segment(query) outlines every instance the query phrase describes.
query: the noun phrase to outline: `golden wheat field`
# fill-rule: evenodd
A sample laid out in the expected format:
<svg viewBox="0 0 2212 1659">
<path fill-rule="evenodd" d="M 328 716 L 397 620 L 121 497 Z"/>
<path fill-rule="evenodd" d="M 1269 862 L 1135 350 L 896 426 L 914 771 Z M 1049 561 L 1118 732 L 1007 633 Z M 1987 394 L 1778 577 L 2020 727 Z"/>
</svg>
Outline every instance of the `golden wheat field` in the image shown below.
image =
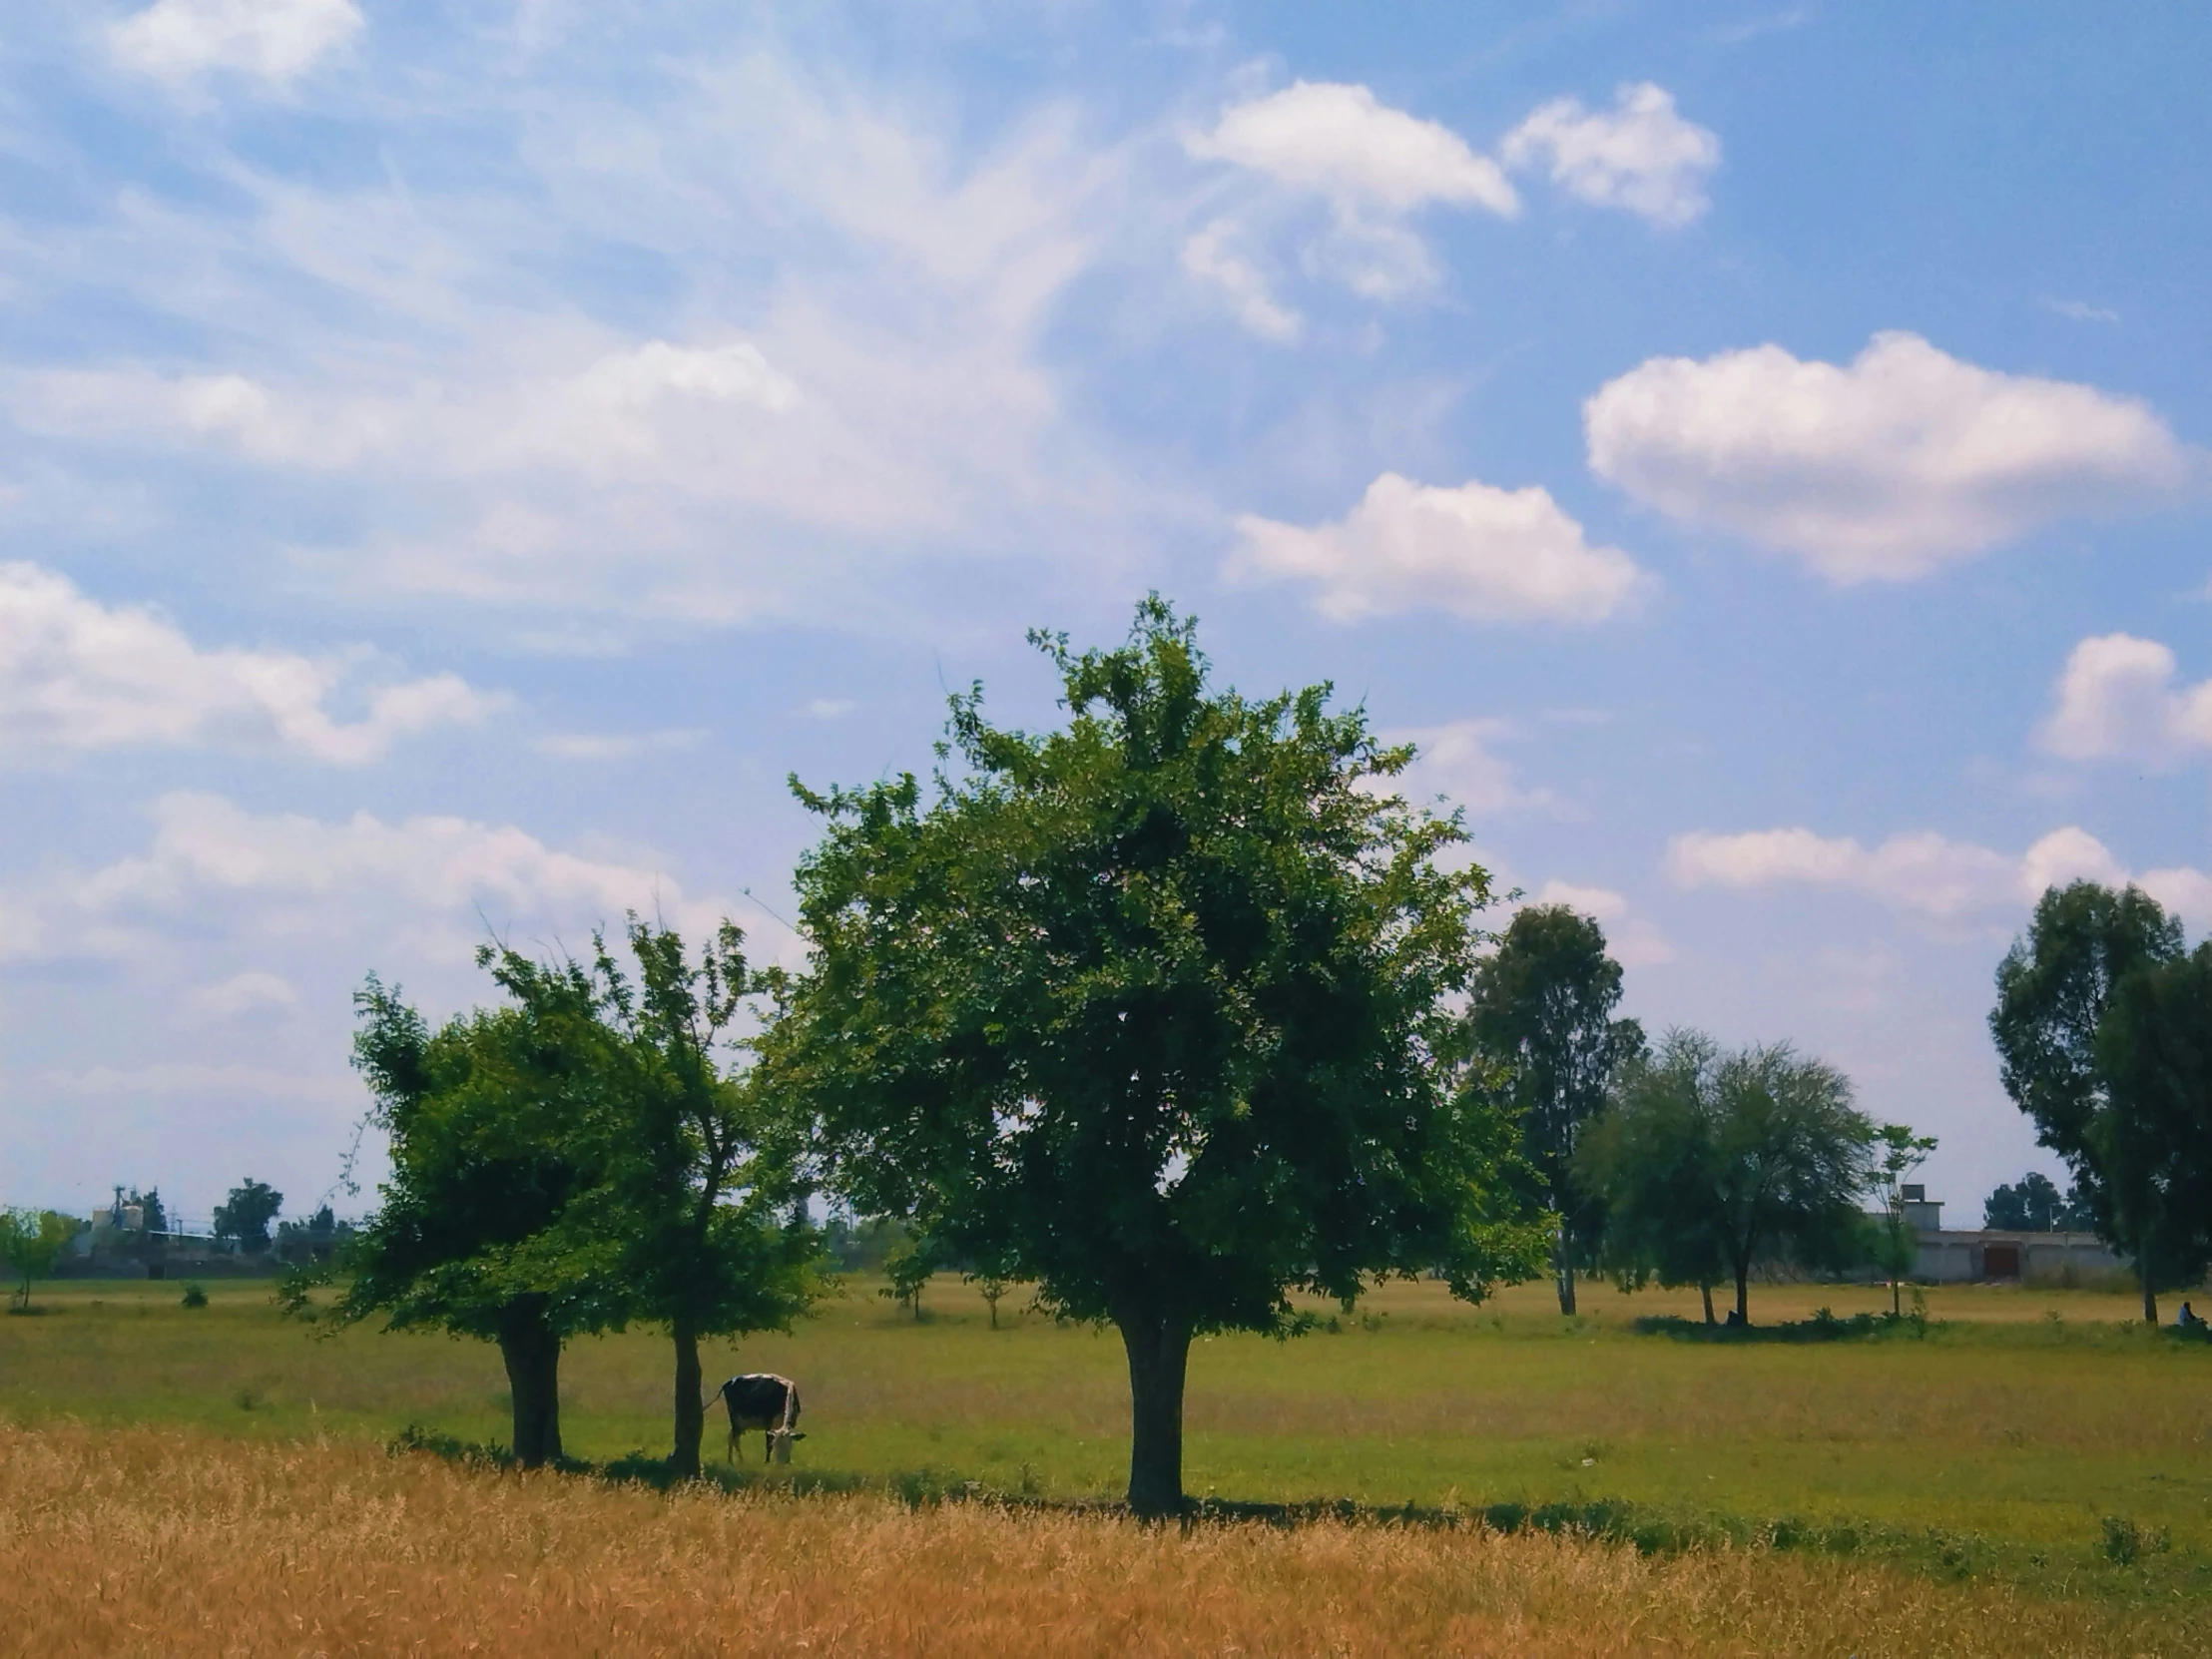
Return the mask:
<svg viewBox="0 0 2212 1659">
<path fill-rule="evenodd" d="M 1544 1536 L 1322 1523 L 1287 1531 L 1242 1524 L 1149 1530 L 1104 1514 L 1016 1512 L 973 1503 L 911 1509 L 881 1497 L 807 1498 L 654 1490 L 555 1475 L 516 1476 L 348 1442 L 244 1442 L 191 1430 L 51 1424 L 0 1427 L 0 1627 L 7 1652 L 44 1655 L 484 1653 L 916 1655 L 1233 1654 L 2125 1654 L 2203 1652 L 2187 1607 L 2164 1619 L 2038 1597 L 2002 1583 L 1945 1584 L 1868 1566 L 1724 1549 L 1646 1558 L 1622 1546 Z"/>
</svg>

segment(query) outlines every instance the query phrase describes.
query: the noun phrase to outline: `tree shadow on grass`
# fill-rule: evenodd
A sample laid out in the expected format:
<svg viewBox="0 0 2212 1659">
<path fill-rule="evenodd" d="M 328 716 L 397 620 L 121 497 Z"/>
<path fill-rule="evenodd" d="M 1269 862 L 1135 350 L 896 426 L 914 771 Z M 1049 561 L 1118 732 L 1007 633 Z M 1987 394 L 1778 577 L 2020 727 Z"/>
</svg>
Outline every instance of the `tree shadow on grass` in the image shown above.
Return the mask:
<svg viewBox="0 0 2212 1659">
<path fill-rule="evenodd" d="M 1918 1314 L 1900 1315 L 1861 1313 L 1841 1319 L 1826 1309 L 1819 1309 L 1809 1320 L 1765 1325 L 1711 1325 L 1672 1315 L 1642 1317 L 1633 1321 L 1630 1328 L 1641 1335 L 1662 1335 L 1681 1341 L 1723 1345 L 1742 1344 L 1810 1344 L 1902 1338 L 1921 1340 L 1939 1325 Z"/>
</svg>

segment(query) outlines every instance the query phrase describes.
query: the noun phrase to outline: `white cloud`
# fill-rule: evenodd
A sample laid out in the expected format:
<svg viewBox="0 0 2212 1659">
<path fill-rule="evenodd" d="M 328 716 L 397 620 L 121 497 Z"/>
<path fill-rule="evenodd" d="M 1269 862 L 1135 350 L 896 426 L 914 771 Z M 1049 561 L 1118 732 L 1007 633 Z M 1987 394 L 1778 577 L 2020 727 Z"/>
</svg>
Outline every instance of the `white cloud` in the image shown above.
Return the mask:
<svg viewBox="0 0 2212 1659">
<path fill-rule="evenodd" d="M 397 940 L 406 955 L 449 963 L 464 961 L 487 924 L 522 937 L 580 937 L 597 923 L 618 926 L 627 910 L 664 918 L 689 937 L 703 936 L 725 913 L 743 916 L 763 958 L 799 960 L 797 937 L 753 906 L 691 896 L 649 856 L 595 857 L 554 848 L 521 829 L 444 816 L 420 816 L 389 823 L 365 812 L 335 823 L 291 814 L 252 814 L 221 795 L 174 791 L 153 806 L 154 834 L 146 850 L 82 874 L 59 876 L 0 895 L 0 954 L 34 958 L 67 952 L 131 958 L 176 945 L 196 960 L 218 941 L 280 941 L 294 951 L 306 940 Z"/>
<path fill-rule="evenodd" d="M 1420 485 L 1392 472 L 1379 476 L 1344 520 L 1307 529 L 1248 514 L 1236 522 L 1240 540 L 1225 569 L 1230 580 L 1302 580 L 1318 589 L 1315 607 L 1339 621 L 1436 607 L 1470 620 L 1596 622 L 1623 611 L 1652 583 L 1621 549 L 1587 544 L 1582 528 L 1539 486 L 1510 491 L 1471 481 L 1456 488 Z"/>
<path fill-rule="evenodd" d="M 1296 340 L 1302 331 L 1303 318 L 1272 295 L 1265 275 L 1235 246 L 1241 232 L 1232 220 L 1217 219 L 1186 241 L 1181 254 L 1181 265 L 1189 275 L 1220 289 L 1241 323 L 1254 334 L 1283 344 Z"/>
<path fill-rule="evenodd" d="M 2072 320 L 2116 323 L 2121 319 L 2115 310 L 2097 306 L 2081 300 L 2046 297 L 2042 302 L 2045 308 Z"/>
<path fill-rule="evenodd" d="M 1988 370 L 1954 359 L 1910 332 L 1884 332 L 1849 366 L 1799 359 L 1772 343 L 1706 359 L 1654 358 L 1600 388 L 1583 406 L 1591 469 L 1637 499 L 1687 524 L 1723 528 L 1769 549 L 1794 553 L 1835 582 L 1912 579 L 2069 515 L 2119 512 L 2148 505 L 2183 482 L 2192 466 L 2183 447 L 2145 403 L 2088 386 Z"/>
<path fill-rule="evenodd" d="M 2009 854 L 1929 831 L 1901 833 L 1870 849 L 1852 837 L 1824 837 L 1802 828 L 1729 834 L 1695 832 L 1674 837 L 1666 858 L 1670 875 L 1682 887 L 1718 886 L 1749 890 L 1786 885 L 1826 886 L 1863 892 L 1895 907 L 1941 921 L 2001 920 L 2028 908 L 2046 887 L 2084 879 L 2117 886 L 2130 880 L 2199 925 L 2212 918 L 2212 877 L 2187 867 L 2158 868 L 2133 877 L 2103 843 L 2075 826 L 2048 832 L 2020 854 Z"/>
<path fill-rule="evenodd" d="M 276 652 L 233 649 L 202 650 L 178 629 L 146 609 L 104 606 L 80 593 L 65 577 L 29 563 L 0 564 L 0 739 L 10 745 L 86 749 L 148 744 L 176 745 L 271 738 L 318 761 L 355 765 L 381 757 L 395 741 L 443 725 L 479 723 L 503 703 L 450 674 L 384 685 L 367 693 L 365 714 L 352 722 L 335 719 L 328 705 L 353 676 L 350 663 Z"/>
<path fill-rule="evenodd" d="M 232 976 L 218 983 L 200 988 L 192 994 L 192 1005 L 203 1011 L 230 1018 L 262 1007 L 291 1008 L 299 1002 L 298 993 L 288 980 L 275 974 L 258 970 L 250 970 Z"/>
<path fill-rule="evenodd" d="M 1515 735 L 1512 722 L 1495 718 L 1471 718 L 1432 727 L 1392 730 L 1385 735 L 1388 743 L 1413 743 L 1416 756 L 1397 787 L 1414 800 L 1440 795 L 1476 819 L 1530 809 L 1557 809 L 1557 799 L 1549 790 L 1523 788 L 1511 763 L 1494 753 L 1493 745 Z"/>
<path fill-rule="evenodd" d="M 352 0 L 158 0 L 154 5 L 112 26 L 109 39 L 116 56 L 129 68 L 164 79 L 186 79 L 210 70 L 229 69 L 278 83 L 293 80 L 329 52 L 349 42 L 363 27 L 363 16 Z"/>
<path fill-rule="evenodd" d="M 2074 760 L 2123 759 L 2160 767 L 2171 765 L 2191 751 L 2212 747 L 2212 681 L 2177 688 L 2175 653 L 2157 642 L 2118 633 L 2081 640 L 2071 652 L 2055 690 L 2055 708 L 2037 736 L 2045 749 Z"/>
<path fill-rule="evenodd" d="M 1267 176 L 1288 187 L 1325 196 L 1349 212 L 1377 211 L 1398 216 L 1431 204 L 1481 208 L 1507 218 L 1519 211 L 1517 196 L 1499 168 L 1446 128 L 1381 104 L 1366 86 L 1299 81 L 1289 88 L 1227 109 L 1212 133 L 1186 135 L 1185 148 L 1196 157 L 1226 161 Z"/>
<path fill-rule="evenodd" d="M 1703 184 L 1722 159 L 1720 141 L 1711 131 L 1680 118 L 1671 95 L 1654 84 L 1640 83 L 1619 87 L 1612 112 L 1589 113 L 1577 99 L 1563 98 L 1540 107 L 1506 137 L 1499 152 L 1506 166 L 1517 169 L 1546 168 L 1552 181 L 1587 203 L 1630 211 L 1664 229 L 1679 228 L 1697 219 L 1710 206 Z"/>
</svg>

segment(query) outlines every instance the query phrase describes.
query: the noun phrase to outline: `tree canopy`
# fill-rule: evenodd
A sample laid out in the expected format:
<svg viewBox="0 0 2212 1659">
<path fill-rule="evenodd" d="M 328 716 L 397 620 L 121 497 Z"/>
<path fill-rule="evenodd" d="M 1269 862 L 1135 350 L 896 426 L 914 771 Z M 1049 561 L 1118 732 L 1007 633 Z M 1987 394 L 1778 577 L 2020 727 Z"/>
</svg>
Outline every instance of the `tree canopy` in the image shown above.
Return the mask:
<svg viewBox="0 0 2212 1659">
<path fill-rule="evenodd" d="M 2007 1092 L 2036 1125 L 2038 1141 L 2058 1153 L 2072 1171 L 2074 1200 L 2090 1209 L 2098 1233 L 2134 1255 L 2146 1319 L 2155 1322 L 2157 1289 L 2186 1277 L 2202 1253 L 2188 1200 L 2175 1196 L 2201 1157 L 2189 1141 L 2193 1109 L 2185 1106 L 2198 1035 L 2188 1027 L 2196 992 L 2180 923 L 2142 890 L 2077 881 L 2042 894 L 2025 933 L 1999 962 L 1991 1024 Z"/>
<path fill-rule="evenodd" d="M 1465 1297 L 1532 1270 L 1542 1248 L 1508 1173 L 1517 1162 L 1512 1115 L 1452 1076 L 1450 994 L 1468 985 L 1486 873 L 1440 856 L 1464 838 L 1456 822 L 1410 808 L 1387 788 L 1411 754 L 1377 742 L 1362 711 L 1332 711 L 1326 684 L 1257 701 L 1211 688 L 1192 624 L 1154 597 L 1121 649 L 1073 654 L 1062 637 L 1032 635 L 1060 675 L 1067 724 L 1041 737 L 991 726 L 978 687 L 955 697 L 931 800 L 911 775 L 860 790 L 797 791 L 826 827 L 797 873 L 811 969 L 791 986 L 769 1045 L 770 1064 L 815 1107 L 837 1187 L 858 1211 L 903 1216 L 982 1275 L 1032 1281 L 1045 1308 L 1120 1330 L 1132 1380 L 1131 1506 L 1153 1515 L 1181 1506 L 1182 1382 L 1194 1333 L 1295 1330 L 1294 1290 L 1353 1300 L 1376 1276 L 1437 1270 Z"/>
<path fill-rule="evenodd" d="M 1640 1023 L 1611 1016 L 1622 995 L 1622 967 L 1608 955 L 1600 923 L 1563 904 L 1526 906 L 1513 915 L 1494 953 L 1483 959 L 1475 974 L 1465 1020 L 1471 1050 L 1497 1068 L 1507 1097 L 1521 1118 L 1525 1147 L 1556 1217 L 1555 1265 L 1561 1314 L 1575 1313 L 1575 1260 L 1594 1246 L 1602 1219 L 1573 1178 L 1573 1155 L 1581 1126 L 1605 1107 L 1615 1076 L 1645 1048 Z"/>
<path fill-rule="evenodd" d="M 2096 1054 L 2097 1033 L 2115 986 L 2132 967 L 2172 960 L 2183 952 L 2182 929 L 2153 898 L 2132 885 L 2117 891 L 2085 880 L 2043 892 L 2023 937 L 2014 943 L 1996 969 L 1996 1003 L 1988 1018 L 2005 1090 L 2035 1125 L 2038 1142 L 2059 1154 L 2074 1176 L 2074 1191 L 2106 1225 L 2109 1211 L 2090 1128 L 2107 1095 Z"/>
<path fill-rule="evenodd" d="M 213 1220 L 215 1238 L 235 1241 L 243 1252 L 252 1255 L 267 1251 L 271 1243 L 271 1225 L 281 1209 L 282 1195 L 267 1184 L 249 1177 L 230 1191 L 227 1202 L 216 1207 Z"/>
<path fill-rule="evenodd" d="M 627 1058 L 606 1037 L 589 971 L 574 963 L 548 968 L 486 946 L 478 957 L 510 997 L 510 1005 L 456 1017 L 437 1030 L 372 975 L 356 998 L 355 1061 L 373 1094 L 373 1121 L 389 1135 L 392 1173 L 346 1258 L 354 1276 L 336 1308 L 343 1320 L 382 1314 L 394 1328 L 425 1326 L 498 1342 L 511 1384 L 514 1454 L 526 1467 L 561 1458 L 557 1372 L 561 1345 L 569 1335 L 619 1324 L 628 1312 L 619 1241 L 605 1238 L 588 1250 L 556 1226 L 579 1195 L 605 1182 Z"/>
<path fill-rule="evenodd" d="M 2183 957 L 2134 966 L 2118 982 L 2099 1030 L 2096 1054 L 2108 1097 L 2088 1129 L 2114 1232 L 2135 1242 L 2147 1319 L 2156 1322 L 2155 1287 L 2198 1283 L 2212 1260 L 2212 942 Z"/>
<path fill-rule="evenodd" d="M 1623 1273 L 1650 1271 L 1667 1284 L 1735 1283 L 1737 1321 L 1748 1322 L 1748 1281 L 1762 1262 L 1842 1267 L 1864 1251 L 1865 1221 L 1857 1202 L 1874 1182 L 1878 1125 L 1854 1107 L 1849 1079 L 1833 1067 L 1778 1043 L 1725 1053 L 1708 1035 L 1680 1029 L 1668 1033 L 1656 1054 L 1627 1068 L 1612 1109 L 1586 1132 L 1578 1161 L 1578 1176 L 1606 1199 L 1608 1258 Z"/>
<path fill-rule="evenodd" d="M 1983 1227 L 1994 1230 L 2045 1232 L 2094 1229 L 2095 1219 L 2091 1207 L 2070 1191 L 2063 1193 L 2045 1175 L 2031 1171 L 2014 1184 L 1998 1184 L 1984 1202 Z"/>
<path fill-rule="evenodd" d="M 741 929 L 726 919 L 693 960 L 677 932 L 632 917 L 626 929 L 637 976 L 634 982 L 599 938 L 594 940 L 600 1016 L 625 1054 L 623 1073 L 632 1090 L 607 1122 L 617 1133 L 603 1160 L 610 1176 L 603 1188 L 587 1192 L 561 1224 L 581 1254 L 602 1238 L 620 1241 L 631 1316 L 667 1325 L 675 1350 L 672 1470 L 686 1476 L 699 1472 L 705 1401 L 699 1344 L 703 1337 L 786 1329 L 829 1288 L 819 1273 L 824 1238 L 809 1219 L 798 1123 L 746 1062 L 749 1047 L 736 1036 L 751 999 L 780 985 L 780 977 L 748 968 Z"/>
</svg>

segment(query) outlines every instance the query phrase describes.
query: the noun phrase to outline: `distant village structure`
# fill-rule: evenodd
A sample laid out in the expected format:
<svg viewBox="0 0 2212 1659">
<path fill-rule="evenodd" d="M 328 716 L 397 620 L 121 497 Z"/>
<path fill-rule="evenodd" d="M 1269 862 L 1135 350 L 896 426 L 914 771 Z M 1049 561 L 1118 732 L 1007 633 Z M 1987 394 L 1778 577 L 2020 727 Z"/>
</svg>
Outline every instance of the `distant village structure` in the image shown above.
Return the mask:
<svg viewBox="0 0 2212 1659">
<path fill-rule="evenodd" d="M 335 1221 L 325 1208 L 308 1222 L 284 1222 L 278 1226 L 273 1243 L 261 1249 L 242 1249 L 239 1240 L 216 1237 L 215 1223 L 160 1213 L 150 1218 L 144 1205 L 126 1201 L 124 1187 L 116 1186 L 112 1203 L 95 1212 L 74 1238 L 57 1269 L 57 1278 L 199 1279 L 271 1276 L 287 1263 L 328 1256 L 338 1242 L 353 1232 L 351 1223 Z"/>
<path fill-rule="evenodd" d="M 1924 1185 L 1908 1184 L 1901 1189 L 1906 1220 L 1918 1235 L 1918 1257 L 1913 1279 L 1925 1283 L 2015 1282 L 2066 1287 L 2094 1286 L 2132 1277 L 2132 1265 L 2092 1233 L 2073 1231 L 1954 1230 L 1941 1227 L 1942 1200 L 1929 1200 Z"/>
</svg>

